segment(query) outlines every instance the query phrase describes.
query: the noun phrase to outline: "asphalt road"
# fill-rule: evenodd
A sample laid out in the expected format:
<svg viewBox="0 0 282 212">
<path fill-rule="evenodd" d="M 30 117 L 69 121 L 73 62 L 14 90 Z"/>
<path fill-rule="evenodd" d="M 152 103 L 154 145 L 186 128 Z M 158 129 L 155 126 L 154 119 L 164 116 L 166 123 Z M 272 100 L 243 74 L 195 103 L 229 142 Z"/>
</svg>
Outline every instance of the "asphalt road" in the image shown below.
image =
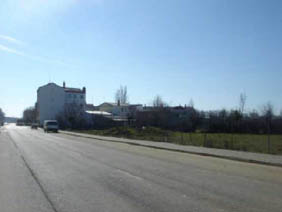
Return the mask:
<svg viewBox="0 0 282 212">
<path fill-rule="evenodd" d="M 45 133 L 40 130 L 32 130 L 27 127 L 17 127 L 13 125 L 7 125 L 0 129 L 0 212 L 76 212 L 113 211 L 117 212 L 138 211 L 210 211 L 282 211 L 282 168 L 245 163 L 214 158 L 160 150 L 125 144 L 109 142 L 52 133 Z"/>
</svg>

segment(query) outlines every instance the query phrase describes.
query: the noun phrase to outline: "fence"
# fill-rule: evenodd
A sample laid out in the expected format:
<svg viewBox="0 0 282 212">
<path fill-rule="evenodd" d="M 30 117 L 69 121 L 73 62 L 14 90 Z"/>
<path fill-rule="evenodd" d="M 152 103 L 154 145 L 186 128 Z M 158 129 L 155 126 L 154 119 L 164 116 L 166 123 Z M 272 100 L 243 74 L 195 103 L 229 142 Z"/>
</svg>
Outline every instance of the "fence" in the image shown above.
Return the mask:
<svg viewBox="0 0 282 212">
<path fill-rule="evenodd" d="M 152 136 L 146 139 L 157 141 L 173 143 L 184 145 L 202 146 L 204 147 L 225 149 L 232 150 L 236 150 L 254 152 L 276 154 L 282 154 L 282 135 L 267 135 L 245 134 L 230 134 L 196 133 L 187 133 L 175 132 L 171 132 L 163 136 Z"/>
</svg>

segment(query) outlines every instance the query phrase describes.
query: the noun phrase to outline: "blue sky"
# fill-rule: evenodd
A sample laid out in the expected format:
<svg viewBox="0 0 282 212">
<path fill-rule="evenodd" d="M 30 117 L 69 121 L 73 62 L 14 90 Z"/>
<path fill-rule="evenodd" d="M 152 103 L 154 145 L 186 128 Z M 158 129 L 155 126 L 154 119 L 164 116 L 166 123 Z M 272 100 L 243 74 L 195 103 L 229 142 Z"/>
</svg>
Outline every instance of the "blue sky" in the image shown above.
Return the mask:
<svg viewBox="0 0 282 212">
<path fill-rule="evenodd" d="M 126 0 L 1 0 L 0 12 L 0 106 L 8 116 L 21 116 L 23 109 L 34 104 L 36 100 L 36 88 L 51 81 L 61 85 L 65 80 L 68 87 L 87 87 L 87 101 L 96 105 L 106 101 L 113 101 L 115 92 L 120 85 L 127 85 L 130 103 L 150 104 L 155 95 L 160 95 L 171 105 L 188 104 L 192 98 L 196 108 L 205 110 L 237 108 L 240 93 L 245 92 L 247 96 L 247 110 L 258 109 L 269 100 L 278 113 L 282 107 L 282 0 L 236 0 L 144 0 L 140 1 Z"/>
</svg>

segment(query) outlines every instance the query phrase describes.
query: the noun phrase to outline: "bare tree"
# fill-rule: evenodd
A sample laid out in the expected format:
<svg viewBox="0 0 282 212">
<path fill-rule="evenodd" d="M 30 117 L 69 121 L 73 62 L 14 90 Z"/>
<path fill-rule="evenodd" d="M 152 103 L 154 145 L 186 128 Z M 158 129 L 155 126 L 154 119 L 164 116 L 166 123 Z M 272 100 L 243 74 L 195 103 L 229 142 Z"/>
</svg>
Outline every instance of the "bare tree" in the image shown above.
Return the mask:
<svg viewBox="0 0 282 212">
<path fill-rule="evenodd" d="M 272 119 L 274 114 L 273 109 L 274 111 L 273 106 L 271 103 L 272 102 L 267 102 L 264 106 L 263 104 L 262 111 L 262 115 L 266 118 L 271 120 Z"/>
<path fill-rule="evenodd" d="M 270 141 L 270 136 L 272 128 L 272 120 L 274 115 L 273 110 L 273 105 L 269 102 L 264 105 L 263 106 L 262 110 L 262 114 L 265 120 L 266 127 L 268 136 L 268 153 L 270 153 L 271 146 Z"/>
<path fill-rule="evenodd" d="M 161 96 L 159 95 L 155 96 L 155 97 L 153 101 L 153 107 L 160 108 L 164 107 L 166 104 L 163 100 Z"/>
<path fill-rule="evenodd" d="M 0 107 L 0 127 L 4 122 L 5 115 L 1 108 Z"/>
<path fill-rule="evenodd" d="M 119 89 L 116 91 L 115 95 L 115 99 L 116 103 L 124 104 L 128 103 L 128 97 L 127 90 L 127 86 L 123 86 L 121 85 Z"/>
<path fill-rule="evenodd" d="M 36 122 L 36 115 L 37 115 L 35 107 L 29 107 L 25 109 L 23 113 L 23 121 L 26 123 L 31 123 Z"/>
<path fill-rule="evenodd" d="M 255 120 L 259 118 L 259 112 L 258 114 L 257 110 L 253 109 L 249 114 L 249 117 L 253 120 Z"/>
<path fill-rule="evenodd" d="M 246 103 L 247 97 L 245 93 L 241 93 L 239 99 L 239 110 L 242 115 L 244 112 L 245 107 Z"/>
<path fill-rule="evenodd" d="M 83 109 L 84 108 L 79 105 L 75 103 L 70 103 L 65 105 L 64 109 L 61 113 L 57 114 L 56 118 L 58 121 L 61 128 L 62 128 L 81 129 L 85 127 L 86 123 L 86 119 L 85 114 Z"/>
<path fill-rule="evenodd" d="M 189 107 L 194 108 L 194 102 L 192 98 L 191 98 L 188 105 Z"/>
</svg>

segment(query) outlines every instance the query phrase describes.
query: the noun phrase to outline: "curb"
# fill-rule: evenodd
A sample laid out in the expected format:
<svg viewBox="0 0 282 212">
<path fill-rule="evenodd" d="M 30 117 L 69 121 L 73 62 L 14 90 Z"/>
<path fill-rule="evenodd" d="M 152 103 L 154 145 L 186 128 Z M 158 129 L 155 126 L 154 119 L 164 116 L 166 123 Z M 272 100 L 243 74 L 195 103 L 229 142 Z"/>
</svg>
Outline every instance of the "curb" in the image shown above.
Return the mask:
<svg viewBox="0 0 282 212">
<path fill-rule="evenodd" d="M 207 153 L 190 151 L 186 150 L 174 149 L 169 148 L 143 144 L 131 142 L 129 141 L 120 141 L 108 139 L 104 139 L 99 137 L 87 136 L 87 134 L 83 135 L 82 135 L 71 133 L 60 131 L 60 133 L 67 135 L 78 137 L 93 139 L 110 142 L 122 143 L 135 146 L 139 146 L 156 149 L 170 151 L 184 153 L 190 154 L 217 158 L 229 160 L 242 162 L 254 164 L 265 165 L 269 166 L 278 167 L 282 168 L 282 164 L 262 161 L 250 159 L 246 159 L 237 157 L 220 155 L 216 154 Z"/>
</svg>

